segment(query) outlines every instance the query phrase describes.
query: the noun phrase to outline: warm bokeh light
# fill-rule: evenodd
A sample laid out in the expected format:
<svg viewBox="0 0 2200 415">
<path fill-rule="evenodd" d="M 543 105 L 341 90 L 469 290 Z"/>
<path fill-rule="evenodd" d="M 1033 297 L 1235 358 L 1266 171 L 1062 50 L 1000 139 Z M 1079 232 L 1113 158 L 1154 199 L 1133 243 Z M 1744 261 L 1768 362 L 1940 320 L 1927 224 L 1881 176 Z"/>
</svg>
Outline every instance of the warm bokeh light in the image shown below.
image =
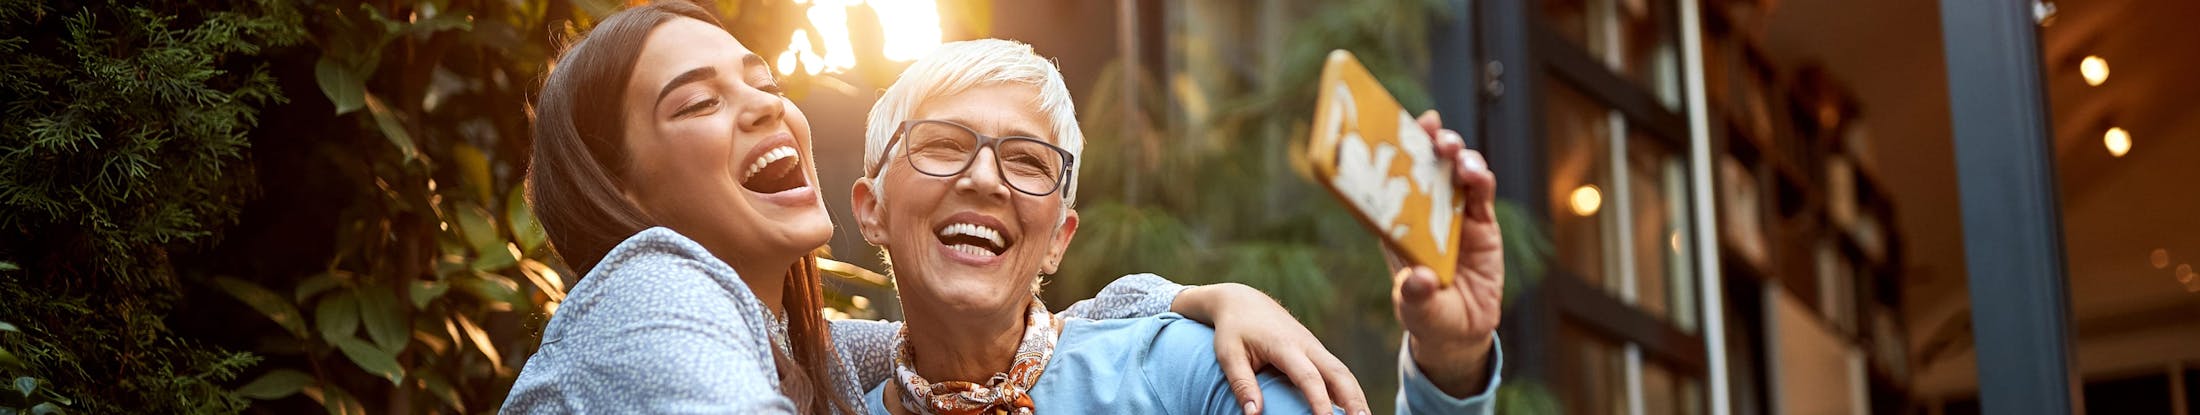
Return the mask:
<svg viewBox="0 0 2200 415">
<path fill-rule="evenodd" d="M 2094 86 L 2098 86 L 2104 84 L 2110 73 L 2108 64 L 2103 58 L 2089 55 L 2082 60 L 2080 67 L 2081 74 L 2088 84 Z"/>
<path fill-rule="evenodd" d="M 784 75 L 791 74 L 799 67 L 808 74 L 815 75 L 819 73 L 824 60 L 819 56 L 809 40 L 807 32 L 800 29 L 793 31 L 791 43 L 786 50 L 779 55 L 776 62 L 777 69 Z"/>
<path fill-rule="evenodd" d="M 2121 157 L 2129 152 L 2133 144 L 2130 135 L 2124 130 L 2119 127 L 2112 127 L 2104 133 L 2104 144 L 2109 152 L 2116 157 Z"/>
<path fill-rule="evenodd" d="M 940 45 L 943 35 L 938 7 L 934 0 L 870 0 L 869 4 L 880 18 L 881 32 L 885 34 L 882 51 L 884 58 L 895 61 L 911 61 L 921 57 Z"/>
<path fill-rule="evenodd" d="M 881 53 L 887 60 L 911 62 L 940 45 L 943 34 L 937 3 L 931 0 L 815 0 L 807 9 L 806 15 L 820 42 L 813 45 L 805 31 L 797 29 L 785 52 L 779 56 L 777 63 L 782 73 L 791 74 L 798 62 L 807 74 L 844 72 L 854 67 L 857 59 L 852 46 L 848 8 L 868 5 L 875 13 L 883 42 Z M 799 0 L 796 4 L 812 3 Z"/>
<path fill-rule="evenodd" d="M 847 9 L 860 4 L 859 0 L 816 0 L 812 6 L 808 8 L 807 15 L 812 26 L 820 37 L 823 57 L 822 71 L 832 73 L 841 72 L 854 67 L 855 55 L 852 50 Z M 894 35 L 887 33 L 887 38 Z"/>
<path fill-rule="evenodd" d="M 1599 188 L 1594 185 L 1582 185 L 1570 193 L 1570 206 L 1574 214 L 1581 216 L 1591 216 L 1597 213 L 1601 206 L 1602 198 Z"/>
<path fill-rule="evenodd" d="M 2152 251 L 2150 255 L 2150 263 L 2154 269 L 2163 269 L 2168 266 L 2170 258 L 2166 249 L 2158 248 Z"/>
</svg>

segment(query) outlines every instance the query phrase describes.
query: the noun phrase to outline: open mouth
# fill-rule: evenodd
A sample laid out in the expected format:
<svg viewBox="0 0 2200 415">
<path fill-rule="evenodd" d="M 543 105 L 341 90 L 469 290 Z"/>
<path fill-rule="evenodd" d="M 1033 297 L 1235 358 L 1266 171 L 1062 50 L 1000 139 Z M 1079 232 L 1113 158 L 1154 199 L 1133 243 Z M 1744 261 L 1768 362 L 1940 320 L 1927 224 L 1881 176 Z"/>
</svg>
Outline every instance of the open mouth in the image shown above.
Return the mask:
<svg viewBox="0 0 2200 415">
<path fill-rule="evenodd" d="M 790 144 L 783 144 L 763 151 L 748 163 L 741 185 L 748 190 L 765 194 L 772 194 L 807 186 L 806 179 L 802 171 L 798 151 Z"/>
<path fill-rule="evenodd" d="M 954 251 L 980 258 L 999 256 L 1012 246 L 1014 241 L 1005 237 L 997 225 L 983 224 L 973 222 L 986 222 L 982 220 L 972 221 L 950 221 L 936 229 L 935 233 L 941 244 Z"/>
</svg>

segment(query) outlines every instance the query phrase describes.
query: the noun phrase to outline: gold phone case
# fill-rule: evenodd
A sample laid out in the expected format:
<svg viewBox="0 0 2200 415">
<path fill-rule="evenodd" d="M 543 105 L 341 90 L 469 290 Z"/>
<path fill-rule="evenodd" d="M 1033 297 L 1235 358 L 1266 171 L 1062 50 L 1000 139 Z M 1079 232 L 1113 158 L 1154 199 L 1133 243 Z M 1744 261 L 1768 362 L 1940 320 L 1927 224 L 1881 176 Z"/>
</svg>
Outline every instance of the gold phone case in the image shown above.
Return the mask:
<svg viewBox="0 0 2200 415">
<path fill-rule="evenodd" d="M 1361 222 L 1412 263 L 1431 267 L 1442 284 L 1450 285 L 1456 268 L 1463 197 L 1451 184 L 1452 160 L 1437 157 L 1427 132 L 1348 51 L 1336 50 L 1329 53 L 1321 79 L 1313 126 L 1306 153 L 1317 181 L 1352 208 Z"/>
</svg>

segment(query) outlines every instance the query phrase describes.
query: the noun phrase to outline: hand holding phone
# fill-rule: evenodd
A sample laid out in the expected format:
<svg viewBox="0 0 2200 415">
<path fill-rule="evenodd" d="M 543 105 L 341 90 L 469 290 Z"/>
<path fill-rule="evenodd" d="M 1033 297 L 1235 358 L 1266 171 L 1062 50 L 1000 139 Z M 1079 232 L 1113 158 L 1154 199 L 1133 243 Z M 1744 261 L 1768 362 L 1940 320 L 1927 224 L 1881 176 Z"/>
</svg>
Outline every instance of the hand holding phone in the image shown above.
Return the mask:
<svg viewBox="0 0 2200 415">
<path fill-rule="evenodd" d="M 1353 209 L 1360 221 L 1412 264 L 1429 267 L 1436 272 L 1440 284 L 1451 284 L 1458 260 L 1460 217 L 1465 199 L 1452 185 L 1453 160 L 1438 156 L 1427 132 L 1348 51 L 1336 50 L 1329 55 L 1322 75 L 1312 134 L 1306 150 L 1317 180 Z"/>
</svg>

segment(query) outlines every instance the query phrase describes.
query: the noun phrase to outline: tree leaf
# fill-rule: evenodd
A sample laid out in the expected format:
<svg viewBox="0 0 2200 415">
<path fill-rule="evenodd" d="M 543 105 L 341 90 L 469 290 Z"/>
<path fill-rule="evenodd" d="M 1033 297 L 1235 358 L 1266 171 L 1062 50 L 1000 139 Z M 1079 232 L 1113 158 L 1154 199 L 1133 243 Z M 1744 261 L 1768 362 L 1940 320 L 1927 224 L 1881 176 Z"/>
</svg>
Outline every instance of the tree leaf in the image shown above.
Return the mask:
<svg viewBox="0 0 2200 415">
<path fill-rule="evenodd" d="M 415 309 L 425 309 L 428 303 L 444 295 L 450 289 L 450 284 L 440 281 L 415 281 L 408 285 L 408 292 Z"/>
<path fill-rule="evenodd" d="M 462 185 L 468 190 L 473 192 L 474 200 L 486 203 L 493 201 L 493 192 L 492 188 L 496 183 L 492 178 L 489 157 L 475 146 L 464 143 L 455 143 L 450 146 L 448 162 L 453 163 L 464 179 Z"/>
<path fill-rule="evenodd" d="M 19 368 L 23 366 L 22 361 L 11 352 L 3 348 L 0 348 L 0 367 Z"/>
<path fill-rule="evenodd" d="M 365 94 L 363 98 L 364 104 L 375 121 L 378 128 L 384 137 L 400 150 L 407 162 L 420 158 L 420 152 L 404 123 L 377 97 L 372 94 Z"/>
<path fill-rule="evenodd" d="M 471 264 L 471 268 L 478 271 L 492 271 L 510 267 L 516 263 L 504 240 L 497 231 L 486 210 L 475 204 L 462 201 L 456 209 L 459 230 L 467 245 L 472 248 L 476 257 Z"/>
<path fill-rule="evenodd" d="M 316 80 L 321 90 L 334 106 L 336 115 L 342 115 L 358 110 L 364 106 L 365 77 L 357 72 L 333 55 L 325 54 L 315 64 Z"/>
<path fill-rule="evenodd" d="M 324 340 L 331 341 L 338 339 L 351 338 L 356 331 L 359 323 L 357 300 L 351 291 L 339 291 L 320 300 L 317 304 L 315 314 L 316 325 Z"/>
<path fill-rule="evenodd" d="M 543 263 L 530 259 L 522 259 L 519 265 L 522 274 L 539 290 L 546 294 L 552 302 L 563 302 L 566 296 L 566 290 L 562 278 L 553 270 Z"/>
<path fill-rule="evenodd" d="M 0 271 L 15 271 L 20 270 L 20 266 L 11 261 L 0 261 Z"/>
<path fill-rule="evenodd" d="M 294 302 L 305 303 L 314 296 L 324 292 L 341 286 L 342 281 L 338 277 L 340 273 L 348 276 L 349 272 L 338 270 L 330 270 L 330 271 L 314 275 L 300 281 L 298 286 L 294 290 Z"/>
<path fill-rule="evenodd" d="M 251 282 L 231 277 L 222 276 L 214 278 L 213 283 L 220 289 L 264 315 L 298 338 L 306 338 L 308 334 L 304 321 L 304 317 L 294 305 L 273 292 Z"/>
<path fill-rule="evenodd" d="M 458 328 L 493 365 L 494 370 L 501 375 L 507 371 L 493 342 L 489 337 L 486 332 L 463 315 L 453 315 L 452 319 Z"/>
<path fill-rule="evenodd" d="M 442 337 L 440 332 L 426 328 L 443 322 L 441 316 L 429 316 L 425 313 L 421 313 L 422 318 L 417 318 L 414 324 L 416 328 L 412 335 L 412 339 L 423 345 L 431 355 L 438 358 L 445 355 L 451 345 L 451 340 Z"/>
<path fill-rule="evenodd" d="M 450 405 L 456 413 L 466 413 L 465 408 L 461 398 L 451 384 L 440 374 L 430 371 L 416 371 L 416 377 L 420 379 L 423 387 L 432 395 Z"/>
<path fill-rule="evenodd" d="M 384 351 L 393 354 L 401 352 L 409 340 L 410 326 L 410 317 L 403 305 L 388 287 L 371 286 L 357 292 L 361 317 L 371 340 Z"/>
<path fill-rule="evenodd" d="M 11 323 L 0 321 L 0 331 L 16 332 L 20 332 L 17 326 L 16 326 Z"/>
<path fill-rule="evenodd" d="M 483 300 L 508 307 L 525 303 L 526 299 L 517 292 L 517 283 L 502 275 L 482 272 L 475 272 L 469 275 L 462 274 L 451 279 L 452 284 L 460 290 Z"/>
<path fill-rule="evenodd" d="M 30 414 L 35 415 L 55 415 L 66 414 L 57 404 L 50 402 L 45 402 L 32 407 L 30 410 Z"/>
<path fill-rule="evenodd" d="M 27 399 L 37 390 L 39 383 L 38 379 L 28 376 L 15 378 L 14 383 L 17 390 Z"/>
<path fill-rule="evenodd" d="M 468 267 L 473 270 L 487 272 L 507 269 L 517 264 L 517 260 L 510 250 L 488 250 L 481 253 Z"/>
<path fill-rule="evenodd" d="M 546 232 L 532 213 L 531 208 L 524 199 L 524 187 L 515 185 L 507 197 L 505 204 L 507 228 L 511 230 L 514 238 L 523 253 L 532 253 L 542 246 L 547 237 Z"/>
<path fill-rule="evenodd" d="M 236 394 L 250 398 L 261 400 L 271 400 L 278 399 L 292 395 L 307 385 L 314 383 L 315 379 L 310 375 L 293 369 L 278 369 L 262 375 L 236 390 Z"/>
<path fill-rule="evenodd" d="M 431 17 L 413 22 L 405 28 L 404 32 L 409 35 L 420 36 L 431 35 L 436 32 L 451 30 L 468 31 L 472 30 L 473 26 L 469 16 L 453 13 L 440 13 Z"/>
<path fill-rule="evenodd" d="M 339 387 L 330 384 L 326 389 L 310 387 L 303 390 L 308 396 L 320 401 L 330 415 L 366 415 L 367 412 L 363 405 L 352 396 Z"/>
<path fill-rule="evenodd" d="M 361 369 L 369 373 L 387 379 L 394 385 L 400 384 L 404 376 L 404 370 L 396 361 L 392 354 L 377 348 L 372 344 L 354 337 L 346 337 L 330 339 L 346 357 Z"/>
</svg>

